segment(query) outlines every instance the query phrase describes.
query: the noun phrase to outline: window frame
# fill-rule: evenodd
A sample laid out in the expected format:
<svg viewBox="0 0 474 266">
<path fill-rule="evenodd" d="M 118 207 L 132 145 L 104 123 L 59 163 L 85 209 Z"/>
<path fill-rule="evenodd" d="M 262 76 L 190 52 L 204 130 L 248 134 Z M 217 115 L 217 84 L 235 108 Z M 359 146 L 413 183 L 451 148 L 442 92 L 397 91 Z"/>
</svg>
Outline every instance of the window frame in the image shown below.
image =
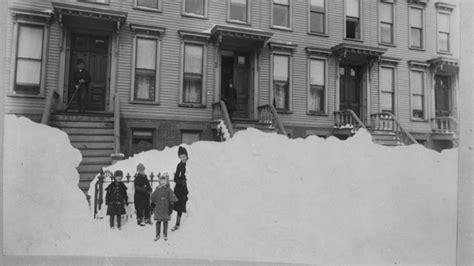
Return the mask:
<svg viewBox="0 0 474 266">
<path fill-rule="evenodd" d="M 436 39 L 437 53 L 446 54 L 452 55 L 452 12 L 450 11 L 439 8 L 437 8 L 436 17 Z M 441 32 L 439 28 L 439 21 L 440 13 L 444 14 L 449 16 L 449 32 L 447 32 L 448 36 L 448 41 L 447 39 L 448 45 L 448 50 L 441 50 L 440 47 L 440 41 L 439 36 L 440 38 L 440 33 L 445 33 L 446 35 L 446 32 Z"/>
<path fill-rule="evenodd" d="M 273 68 L 274 62 L 274 56 L 287 56 L 288 58 L 288 109 L 283 109 L 275 107 L 278 113 L 292 113 L 293 111 L 293 88 L 292 84 L 293 74 L 292 75 L 293 69 L 293 55 L 291 51 L 273 50 L 270 55 L 271 55 L 270 66 L 270 104 L 274 105 L 273 104 L 274 100 L 274 66 Z"/>
<path fill-rule="evenodd" d="M 425 10 L 424 6 L 417 5 L 413 4 L 409 4 L 408 7 L 409 8 L 408 15 L 408 28 L 409 26 L 408 33 L 408 45 L 409 49 L 425 51 L 426 49 L 426 20 Z M 417 9 L 421 10 L 421 16 L 422 16 L 421 20 L 422 24 L 421 33 L 421 46 L 419 47 L 416 46 L 412 46 L 412 42 L 411 31 L 413 27 L 412 28 L 411 21 L 411 10 L 413 9 Z"/>
<path fill-rule="evenodd" d="M 134 132 L 137 131 L 148 131 L 152 132 L 152 138 L 151 136 L 152 142 L 152 149 L 156 149 L 157 142 L 156 138 L 157 132 L 157 128 L 153 127 L 147 127 L 139 126 L 138 124 L 134 124 L 129 127 L 130 140 L 129 145 L 129 156 L 135 155 L 133 152 L 133 148 Z"/>
<path fill-rule="evenodd" d="M 328 58 L 325 56 L 314 54 L 309 53 L 307 59 L 307 88 L 306 95 L 307 93 L 306 110 L 306 114 L 309 115 L 324 116 L 328 116 L 329 111 L 328 110 L 329 100 L 328 93 L 329 69 Z M 324 78 L 324 89 L 323 87 L 324 95 L 324 106 L 322 109 L 322 111 L 310 110 L 309 105 L 309 101 L 311 93 L 310 91 L 312 86 L 311 81 L 311 60 L 319 60 L 324 62 L 324 71 L 325 69 Z"/>
<path fill-rule="evenodd" d="M 156 0 L 158 1 L 157 8 L 152 8 L 144 6 L 142 6 L 138 5 L 138 0 L 134 0 L 133 3 L 133 8 L 139 10 L 154 12 L 157 12 L 161 13 L 162 11 L 162 4 L 163 0 Z"/>
<path fill-rule="evenodd" d="M 243 21 L 234 19 L 231 19 L 230 11 L 231 9 L 231 1 L 233 0 L 227 0 L 227 22 L 230 23 L 245 25 L 251 25 L 251 10 L 250 6 L 253 1 L 249 0 L 246 0 L 247 12 L 247 21 Z"/>
<path fill-rule="evenodd" d="M 181 140 L 181 144 L 191 145 L 197 142 L 202 141 L 202 136 L 203 132 L 202 130 L 186 129 L 180 129 Z M 189 144 L 183 142 L 183 135 L 187 133 L 190 134 L 197 134 L 199 136 L 197 141 Z"/>
<path fill-rule="evenodd" d="M 410 98 L 410 115 L 411 121 L 426 122 L 428 121 L 428 100 L 429 96 L 427 94 L 428 90 L 427 89 L 427 72 L 425 69 L 417 67 L 410 67 L 409 70 L 409 76 Z M 414 88 L 412 86 L 412 78 L 413 72 L 419 72 L 423 74 L 422 76 L 423 86 L 422 90 L 423 94 L 419 94 L 423 96 L 422 105 L 423 103 L 423 116 L 422 118 L 414 117 L 413 112 L 413 98 L 414 94 L 413 92 Z M 418 96 L 420 95 L 415 95 Z"/>
<path fill-rule="evenodd" d="M 206 79 L 207 71 L 207 45 L 205 42 L 193 40 L 183 40 L 181 43 L 181 49 L 180 53 L 181 55 L 180 72 L 179 93 L 179 97 L 178 106 L 183 107 L 206 108 L 206 94 L 207 88 L 206 90 L 207 77 Z M 184 96 L 184 80 L 185 72 L 184 74 L 185 62 L 185 45 L 194 45 L 201 46 L 203 50 L 202 63 L 202 68 L 201 91 L 201 103 L 185 103 L 183 98 Z"/>
<path fill-rule="evenodd" d="M 396 116 L 397 116 L 398 108 L 398 101 L 397 99 L 398 95 L 397 90 L 398 92 L 397 71 L 397 65 L 395 64 L 389 64 L 386 62 L 382 62 L 379 66 L 379 112 L 385 112 L 388 110 L 383 110 L 382 103 L 382 95 L 384 92 L 387 93 L 387 91 L 383 91 L 380 81 L 381 78 L 382 68 L 392 69 L 393 81 L 392 86 L 393 90 L 392 95 L 392 109 L 394 110 L 390 111 Z"/>
<path fill-rule="evenodd" d="M 271 10 L 270 15 L 271 16 L 270 21 L 271 25 L 270 28 L 275 29 L 289 31 L 293 31 L 292 26 L 292 19 L 293 21 L 292 15 L 293 11 L 292 2 L 291 0 L 288 0 L 288 27 L 277 25 L 274 24 L 274 5 L 278 5 L 283 6 L 280 4 L 275 4 L 274 0 L 271 0 L 270 5 L 271 5 L 270 10 Z"/>
<path fill-rule="evenodd" d="M 84 1 L 79 1 L 77 2 L 88 3 L 96 4 L 105 5 L 110 5 L 110 0 L 106 0 L 103 2 L 97 2 L 97 0 L 91 1 L 93 0 L 82 0 Z"/>
<path fill-rule="evenodd" d="M 12 41 L 13 39 L 11 62 L 11 78 L 9 87 L 8 92 L 8 96 L 16 97 L 33 98 L 45 98 L 46 94 L 46 79 L 47 65 L 49 37 L 49 20 L 44 22 L 35 20 L 24 19 L 20 18 L 16 18 L 14 22 L 13 36 Z M 41 65 L 40 80 L 38 86 L 39 94 L 31 94 L 17 93 L 16 90 L 17 63 L 18 55 L 19 37 L 20 26 L 33 27 L 39 27 L 43 28 L 42 48 L 41 55 Z M 36 14 L 31 14 L 34 16 Z"/>
<path fill-rule="evenodd" d="M 347 1 L 349 0 L 344 0 L 343 13 L 344 11 L 343 22 L 343 26 L 344 32 L 343 39 L 346 40 L 359 42 L 363 42 L 363 23 L 363 2 L 362 0 L 358 0 L 359 6 L 359 18 L 351 17 L 352 16 L 347 16 L 346 11 Z M 359 34 L 359 38 L 348 38 L 347 35 L 347 22 L 348 18 L 353 20 L 358 19 Z"/>
<path fill-rule="evenodd" d="M 307 5 L 308 10 L 307 17 L 308 15 L 307 23 L 307 33 L 311 35 L 321 36 L 323 37 L 327 37 L 329 36 L 328 32 L 327 28 L 328 30 L 328 1 L 326 0 L 324 0 L 324 26 L 323 33 L 315 32 L 311 31 L 311 13 L 313 12 L 311 9 L 311 2 L 312 1 L 308 0 L 308 7 Z M 316 13 L 320 13 L 322 12 L 318 12 L 314 11 Z"/>
<path fill-rule="evenodd" d="M 380 45 L 382 45 L 396 47 L 396 19 L 397 21 L 396 14 L 396 1 L 385 0 L 381 0 L 379 1 L 378 2 L 378 37 L 379 35 L 378 40 Z M 381 5 L 383 4 L 387 4 L 391 5 L 392 18 L 392 22 L 390 24 L 392 28 L 391 35 L 392 42 L 391 43 L 385 42 L 383 42 L 382 37 L 382 29 L 381 25 L 384 24 L 389 24 L 389 23 L 382 21 L 381 14 Z"/>
<path fill-rule="evenodd" d="M 182 3 L 182 16 L 186 17 L 199 18 L 204 19 L 208 19 L 208 0 L 203 0 L 204 2 L 204 8 L 203 6 L 204 14 L 202 15 L 197 14 L 193 13 L 190 13 L 186 12 L 186 0 L 183 0 Z"/>
</svg>

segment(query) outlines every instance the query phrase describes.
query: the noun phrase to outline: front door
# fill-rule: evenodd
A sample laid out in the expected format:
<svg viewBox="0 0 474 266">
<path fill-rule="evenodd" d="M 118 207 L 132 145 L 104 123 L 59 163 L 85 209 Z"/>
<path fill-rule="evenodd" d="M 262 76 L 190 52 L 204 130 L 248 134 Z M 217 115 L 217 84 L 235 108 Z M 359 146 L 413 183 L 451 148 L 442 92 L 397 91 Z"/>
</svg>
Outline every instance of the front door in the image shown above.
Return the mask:
<svg viewBox="0 0 474 266">
<path fill-rule="evenodd" d="M 451 114 L 451 107 L 450 102 L 451 98 L 450 87 L 450 78 L 446 76 L 435 75 L 435 113 L 436 117 L 446 116 L 450 116 Z"/>
<path fill-rule="evenodd" d="M 360 117 L 361 113 L 361 68 L 357 66 L 349 65 L 340 65 L 340 110 L 344 110 L 349 109 L 353 111 Z"/>
<path fill-rule="evenodd" d="M 230 86 L 233 86 L 235 90 L 235 102 L 232 106 L 233 110 L 232 118 L 239 118 L 248 119 L 250 114 L 250 102 L 249 104 L 250 96 L 250 58 L 249 54 L 242 53 L 228 52 L 227 51 L 222 54 L 221 83 L 221 95 L 224 97 L 230 93 L 228 91 Z"/>
<path fill-rule="evenodd" d="M 85 69 L 90 73 L 91 81 L 89 84 L 89 91 L 88 102 L 86 106 L 86 110 L 93 111 L 105 111 L 106 107 L 108 66 L 108 56 L 109 38 L 106 36 L 98 36 L 83 34 L 72 34 L 71 43 L 71 50 L 70 63 L 69 78 L 72 79 L 72 74 L 76 68 L 76 63 L 78 59 L 82 59 L 86 64 Z M 70 85 L 71 83 L 71 79 L 68 83 L 68 102 L 70 101 L 74 91 L 74 87 Z M 70 109 L 77 109 L 77 100 L 73 100 Z"/>
</svg>

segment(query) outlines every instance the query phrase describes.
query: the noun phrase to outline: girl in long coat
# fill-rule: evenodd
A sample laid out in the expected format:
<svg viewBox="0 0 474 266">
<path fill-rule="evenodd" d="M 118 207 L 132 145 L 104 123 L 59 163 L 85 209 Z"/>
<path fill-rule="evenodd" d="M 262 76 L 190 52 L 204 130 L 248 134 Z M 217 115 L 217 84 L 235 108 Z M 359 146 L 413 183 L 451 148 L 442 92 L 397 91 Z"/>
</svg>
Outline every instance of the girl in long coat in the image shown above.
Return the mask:
<svg viewBox="0 0 474 266">
<path fill-rule="evenodd" d="M 114 174 L 114 180 L 106 189 L 106 195 L 107 215 L 110 215 L 110 225 L 111 229 L 114 229 L 114 217 L 116 217 L 118 230 L 121 230 L 121 215 L 125 214 L 125 205 L 128 205 L 127 187 L 121 182 L 123 175 L 122 171 L 118 170 Z"/>
<path fill-rule="evenodd" d="M 156 233 L 155 242 L 160 238 L 161 224 L 163 221 L 163 231 L 164 239 L 167 240 L 167 236 L 168 222 L 169 222 L 172 210 L 172 205 L 178 200 L 169 185 L 169 177 L 167 172 L 160 177 L 159 182 L 159 186 L 155 188 L 155 189 L 151 197 L 151 207 L 153 208 L 154 220 L 156 220 Z"/>
<path fill-rule="evenodd" d="M 188 154 L 185 148 L 180 146 L 178 150 L 178 155 L 181 161 L 178 163 L 176 171 L 174 177 L 175 186 L 174 188 L 174 192 L 178 199 L 178 203 L 174 204 L 174 209 L 177 213 L 176 225 L 170 230 L 174 231 L 179 228 L 180 224 L 181 217 L 183 212 L 186 213 L 186 203 L 188 199 L 188 194 L 189 192 L 187 187 L 186 178 L 186 163 L 188 159 Z"/>
<path fill-rule="evenodd" d="M 145 223 L 151 224 L 150 217 L 150 193 L 153 192 L 147 176 L 144 172 L 146 167 L 141 163 L 137 165 L 137 174 L 135 175 L 134 186 L 135 189 L 134 200 L 137 218 L 137 224 L 141 226 L 145 226 Z"/>
</svg>

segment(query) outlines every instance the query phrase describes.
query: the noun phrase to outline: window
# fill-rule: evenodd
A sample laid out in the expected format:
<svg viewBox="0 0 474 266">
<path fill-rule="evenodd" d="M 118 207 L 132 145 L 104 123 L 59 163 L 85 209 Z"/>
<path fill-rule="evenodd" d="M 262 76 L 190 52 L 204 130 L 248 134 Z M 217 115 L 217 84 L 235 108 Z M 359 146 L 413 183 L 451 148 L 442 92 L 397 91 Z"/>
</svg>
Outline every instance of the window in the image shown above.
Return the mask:
<svg viewBox="0 0 474 266">
<path fill-rule="evenodd" d="M 43 54 L 44 50 L 44 33 L 45 29 L 44 26 L 40 26 L 27 24 L 19 24 L 18 33 L 15 70 L 14 87 L 14 94 L 33 95 L 40 95 L 42 92 L 42 81 L 42 73 L 44 70 Z"/>
<path fill-rule="evenodd" d="M 410 7 L 410 47 L 417 48 L 423 48 L 423 9 L 415 7 Z"/>
<path fill-rule="evenodd" d="M 206 0 L 185 0 L 184 3 L 184 14 L 190 15 L 201 16 L 203 17 L 206 16 Z"/>
<path fill-rule="evenodd" d="M 326 20 L 325 15 L 326 17 L 325 10 L 325 0 L 311 0 L 310 3 L 310 32 L 314 33 L 325 34 L 326 32 L 325 28 L 326 28 L 325 22 Z"/>
<path fill-rule="evenodd" d="M 281 27 L 290 28 L 290 4 L 289 0 L 273 0 L 273 25 Z"/>
<path fill-rule="evenodd" d="M 326 61 L 322 59 L 318 59 L 312 58 L 310 61 L 310 82 L 308 102 L 308 111 L 312 113 L 325 114 L 325 105 L 326 75 Z"/>
<path fill-rule="evenodd" d="M 346 0 L 345 12 L 346 26 L 345 31 L 346 29 L 346 38 L 353 39 L 360 39 L 360 4 L 359 0 Z"/>
<path fill-rule="evenodd" d="M 198 104 L 202 104 L 203 78 L 203 62 L 204 46 L 202 45 L 185 43 L 184 48 L 184 57 L 183 80 L 183 96 L 182 103 Z"/>
<path fill-rule="evenodd" d="M 389 112 L 394 113 L 394 90 L 395 84 L 394 85 L 395 78 L 394 80 L 395 69 L 391 67 L 381 67 L 380 70 L 380 104 L 382 112 Z"/>
<path fill-rule="evenodd" d="M 202 132 L 196 131 L 181 131 L 181 135 L 182 139 L 181 143 L 185 144 L 190 145 L 200 140 L 200 133 Z"/>
<path fill-rule="evenodd" d="M 157 70 L 158 62 L 157 48 L 158 40 L 149 38 L 137 37 L 136 40 L 136 49 L 135 47 L 136 54 L 134 83 L 134 87 L 133 100 L 138 101 L 151 101 L 153 102 L 157 100 L 156 88 L 158 84 L 157 79 Z"/>
<path fill-rule="evenodd" d="M 248 4 L 247 0 L 230 0 L 229 15 L 229 19 L 231 20 L 244 22 L 248 22 Z"/>
<path fill-rule="evenodd" d="M 412 70 L 411 73 L 410 80 L 411 96 L 411 100 L 412 118 L 419 119 L 424 119 L 425 115 L 424 92 L 425 91 L 424 84 L 424 72 L 420 71 Z"/>
<path fill-rule="evenodd" d="M 394 4 L 389 2 L 381 1 L 379 6 L 380 24 L 380 42 L 386 44 L 393 44 L 394 42 L 394 18 L 393 14 Z"/>
<path fill-rule="evenodd" d="M 108 4 L 109 2 L 109 0 L 78 0 L 78 2 L 84 2 L 93 3 Z"/>
<path fill-rule="evenodd" d="M 438 12 L 438 50 L 441 52 L 450 52 L 450 14 L 448 13 L 442 12 Z"/>
<path fill-rule="evenodd" d="M 155 10 L 155 11 L 160 10 L 160 4 L 161 4 L 159 0 L 135 0 L 135 7 L 144 9 Z"/>
<path fill-rule="evenodd" d="M 133 155 L 141 152 L 150 150 L 154 148 L 154 130 L 152 129 L 132 129 L 131 153 L 131 155 Z"/>
<path fill-rule="evenodd" d="M 276 109 L 279 110 L 290 111 L 290 89 L 289 74 L 290 60 L 290 56 L 286 55 L 274 54 L 273 57 L 273 99 L 274 97 L 273 103 Z"/>
</svg>

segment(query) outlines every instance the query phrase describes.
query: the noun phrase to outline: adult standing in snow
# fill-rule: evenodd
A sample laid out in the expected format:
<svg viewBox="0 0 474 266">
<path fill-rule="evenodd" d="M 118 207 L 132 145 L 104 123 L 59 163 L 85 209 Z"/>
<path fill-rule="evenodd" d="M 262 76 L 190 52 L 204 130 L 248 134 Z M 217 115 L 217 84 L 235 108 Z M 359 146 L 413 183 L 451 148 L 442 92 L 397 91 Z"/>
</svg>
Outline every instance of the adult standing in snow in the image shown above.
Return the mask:
<svg viewBox="0 0 474 266">
<path fill-rule="evenodd" d="M 137 218 L 137 224 L 141 226 L 145 226 L 145 223 L 151 224 L 150 215 L 150 194 L 152 190 L 146 174 L 144 173 L 145 167 L 141 162 L 137 166 L 137 173 L 135 176 L 134 185 L 135 189 L 134 200 Z"/>
<path fill-rule="evenodd" d="M 163 230 L 164 240 L 167 240 L 167 236 L 168 224 L 172 210 L 172 205 L 178 200 L 169 185 L 169 175 L 166 173 L 160 177 L 159 182 L 159 186 L 156 188 L 151 197 L 151 205 L 153 212 L 154 216 L 154 220 L 156 220 L 156 228 L 155 241 L 159 240 L 160 236 L 161 226 L 162 221 L 163 223 Z"/>
<path fill-rule="evenodd" d="M 128 198 L 126 190 L 127 190 L 126 186 L 121 182 L 123 175 L 123 171 L 117 170 L 114 174 L 114 180 L 106 189 L 106 195 L 107 215 L 110 215 L 110 225 L 111 229 L 114 229 L 114 217 L 116 217 L 118 230 L 121 230 L 121 215 L 125 214 L 125 205 L 128 205 Z"/>
<path fill-rule="evenodd" d="M 188 154 L 185 148 L 180 146 L 178 150 L 178 154 L 180 161 L 177 166 L 177 168 L 174 177 L 175 186 L 174 188 L 174 192 L 179 201 L 174 204 L 174 209 L 177 213 L 176 225 L 170 230 L 174 231 L 179 228 L 180 224 L 181 217 L 183 212 L 186 213 L 186 203 L 188 199 L 188 194 L 189 192 L 187 187 L 186 178 L 186 165 L 188 158 Z"/>
</svg>

